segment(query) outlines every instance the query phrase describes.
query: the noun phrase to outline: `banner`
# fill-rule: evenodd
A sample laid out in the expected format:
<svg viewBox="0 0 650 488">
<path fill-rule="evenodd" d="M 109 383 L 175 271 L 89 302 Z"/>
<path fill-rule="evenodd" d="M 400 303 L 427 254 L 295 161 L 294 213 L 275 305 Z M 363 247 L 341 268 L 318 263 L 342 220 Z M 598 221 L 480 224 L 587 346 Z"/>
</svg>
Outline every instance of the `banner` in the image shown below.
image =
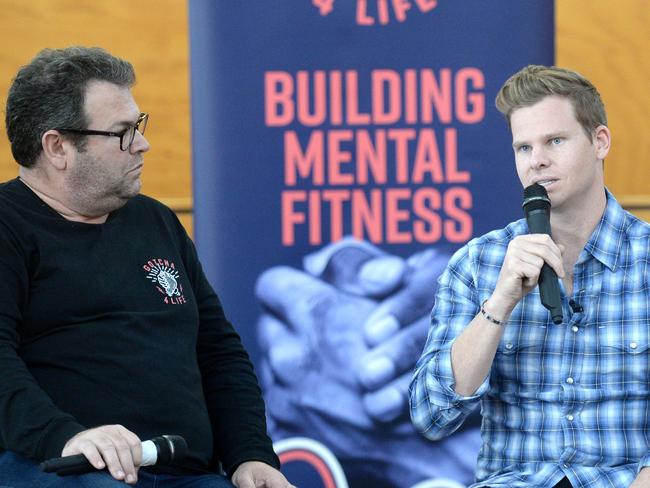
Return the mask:
<svg viewBox="0 0 650 488">
<path fill-rule="evenodd" d="M 453 436 L 436 442 L 428 441 L 413 430 L 408 417 L 407 389 L 412 370 L 424 345 L 437 278 L 452 253 L 470 239 L 521 217 L 522 188 L 516 176 L 508 125 L 494 107 L 495 94 L 509 76 L 527 64 L 553 64 L 553 2 L 402 0 L 191 1 L 190 8 L 195 239 L 207 274 L 250 353 L 263 386 L 270 430 L 287 475 L 298 487 L 462 487 L 471 484 L 480 441 L 478 414 Z"/>
</svg>

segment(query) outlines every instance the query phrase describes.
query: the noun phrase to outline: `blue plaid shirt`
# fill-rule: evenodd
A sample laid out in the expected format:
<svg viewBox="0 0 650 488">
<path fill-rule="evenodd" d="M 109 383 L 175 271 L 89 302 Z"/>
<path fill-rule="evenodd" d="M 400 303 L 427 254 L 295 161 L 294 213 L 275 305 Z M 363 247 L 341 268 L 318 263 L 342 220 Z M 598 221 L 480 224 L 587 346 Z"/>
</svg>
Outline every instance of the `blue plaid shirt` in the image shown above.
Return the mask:
<svg viewBox="0 0 650 488">
<path fill-rule="evenodd" d="M 415 426 L 428 438 L 439 439 L 454 432 L 477 405 L 481 404 L 483 445 L 479 454 L 475 487 L 550 487 L 566 476 L 575 488 L 628 487 L 640 469 L 650 464 L 650 226 L 623 210 L 608 191 L 606 211 L 575 264 L 573 294 L 568 298 L 562 289 L 564 324 L 553 325 L 549 313 L 541 304 L 537 287 L 518 304 L 508 320 L 489 375 L 473 395 L 466 397 L 455 394 L 450 352 L 454 340 L 479 311 L 479 306 L 494 290 L 508 244 L 515 236 L 528 233 L 526 222 L 522 220 L 473 240 L 455 254 L 441 278 L 428 339 L 410 387 L 411 416 Z M 574 300 L 579 306 L 570 307 L 569 299 Z"/>
</svg>

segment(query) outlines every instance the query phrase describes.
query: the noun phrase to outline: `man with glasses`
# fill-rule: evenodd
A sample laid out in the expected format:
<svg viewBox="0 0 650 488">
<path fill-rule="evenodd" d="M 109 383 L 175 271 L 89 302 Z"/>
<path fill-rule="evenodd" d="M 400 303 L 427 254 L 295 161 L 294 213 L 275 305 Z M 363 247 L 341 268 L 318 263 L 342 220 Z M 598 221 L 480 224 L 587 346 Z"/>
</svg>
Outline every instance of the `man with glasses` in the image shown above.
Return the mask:
<svg viewBox="0 0 650 488">
<path fill-rule="evenodd" d="M 266 432 L 264 405 L 251 362 L 203 272 L 193 245 L 172 211 L 153 199 L 139 195 L 144 154 L 150 147 L 144 135 L 149 115 L 140 111 L 129 90 L 136 80 L 132 66 L 101 49 L 78 47 L 43 51 L 19 71 L 9 91 L 5 122 L 14 157 L 20 166 L 19 177 L 0 186 L 0 487 L 117 487 L 127 483 L 141 487 L 190 487 L 285 488 L 291 486 L 277 469 L 279 463 Z M 142 467 L 141 441 L 165 434 L 182 435 L 188 442 L 188 455 L 173 466 Z M 98 472 L 61 478 L 39 471 L 39 460 L 82 453 Z"/>
</svg>

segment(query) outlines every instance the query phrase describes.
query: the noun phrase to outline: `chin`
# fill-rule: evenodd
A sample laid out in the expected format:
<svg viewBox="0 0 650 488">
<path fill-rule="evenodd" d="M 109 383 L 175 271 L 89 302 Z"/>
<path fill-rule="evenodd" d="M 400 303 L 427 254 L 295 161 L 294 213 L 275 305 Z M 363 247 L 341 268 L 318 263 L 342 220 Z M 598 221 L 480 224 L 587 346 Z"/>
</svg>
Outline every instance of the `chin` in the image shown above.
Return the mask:
<svg viewBox="0 0 650 488">
<path fill-rule="evenodd" d="M 140 186 L 136 187 L 125 189 L 118 194 L 114 195 L 121 201 L 121 205 L 123 205 L 129 200 L 136 196 L 140 193 Z"/>
<path fill-rule="evenodd" d="M 133 197 L 139 194 L 141 190 L 142 184 L 140 180 L 138 179 L 127 191 L 126 193 L 131 197 Z"/>
</svg>

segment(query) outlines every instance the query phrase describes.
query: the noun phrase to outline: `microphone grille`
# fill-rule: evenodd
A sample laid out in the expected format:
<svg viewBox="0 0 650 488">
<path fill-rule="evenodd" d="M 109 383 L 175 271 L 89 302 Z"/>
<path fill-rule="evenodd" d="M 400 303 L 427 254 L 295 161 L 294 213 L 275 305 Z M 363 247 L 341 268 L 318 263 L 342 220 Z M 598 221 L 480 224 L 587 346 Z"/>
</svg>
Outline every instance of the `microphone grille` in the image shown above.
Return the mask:
<svg viewBox="0 0 650 488">
<path fill-rule="evenodd" d="M 551 203 L 546 190 L 542 185 L 536 183 L 529 186 L 524 189 L 523 207 L 527 207 L 531 210 L 547 207 L 549 207 Z"/>
<path fill-rule="evenodd" d="M 163 435 L 162 437 L 166 439 L 169 444 L 170 448 L 170 462 L 173 463 L 181 460 L 187 456 L 188 452 L 188 448 L 186 440 L 182 436 L 176 435 Z"/>
</svg>

